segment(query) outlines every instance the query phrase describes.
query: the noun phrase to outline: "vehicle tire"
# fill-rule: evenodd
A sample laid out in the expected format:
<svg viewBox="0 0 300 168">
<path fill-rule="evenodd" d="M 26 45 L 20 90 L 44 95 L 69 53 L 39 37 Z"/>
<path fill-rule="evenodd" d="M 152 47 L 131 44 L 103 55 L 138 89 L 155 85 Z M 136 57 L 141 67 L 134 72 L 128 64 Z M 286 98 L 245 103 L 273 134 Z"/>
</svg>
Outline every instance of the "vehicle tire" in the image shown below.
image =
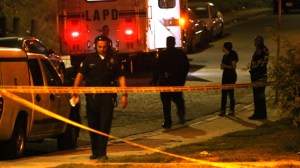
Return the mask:
<svg viewBox="0 0 300 168">
<path fill-rule="evenodd" d="M 8 141 L 3 142 L 1 145 L 1 152 L 3 152 L 1 156 L 6 159 L 14 159 L 22 157 L 24 153 L 26 144 L 26 123 L 24 119 L 17 119 L 16 122 L 11 139 Z"/>
</svg>

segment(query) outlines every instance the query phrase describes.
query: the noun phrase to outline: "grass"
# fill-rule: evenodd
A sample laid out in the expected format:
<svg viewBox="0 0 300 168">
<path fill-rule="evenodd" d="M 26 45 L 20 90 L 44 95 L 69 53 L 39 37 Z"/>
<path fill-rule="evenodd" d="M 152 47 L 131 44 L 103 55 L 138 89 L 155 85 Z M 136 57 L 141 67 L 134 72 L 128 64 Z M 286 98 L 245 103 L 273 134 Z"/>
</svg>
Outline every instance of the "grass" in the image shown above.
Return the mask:
<svg viewBox="0 0 300 168">
<path fill-rule="evenodd" d="M 290 120 L 286 119 L 284 119 L 274 122 L 269 122 L 262 125 L 253 130 L 249 130 L 230 133 L 204 142 L 185 145 L 168 149 L 165 151 L 172 153 L 189 157 L 208 161 L 227 162 L 239 162 L 270 161 L 293 160 L 300 160 L 300 128 L 294 126 Z M 159 154 L 150 154 L 152 155 L 132 156 L 127 156 L 111 159 L 110 162 L 140 162 L 145 163 L 154 162 L 158 163 L 179 162 L 187 162 L 174 158 Z"/>
<path fill-rule="evenodd" d="M 274 122 L 268 122 L 252 130 L 241 131 L 230 133 L 202 142 L 184 145 L 164 150 L 170 153 L 206 161 L 215 162 L 278 162 L 277 168 L 287 167 L 291 168 L 298 167 L 290 162 L 285 161 L 300 161 L 300 128 L 294 126 L 292 121 L 287 119 L 282 119 Z M 156 153 L 154 154 L 131 156 L 126 156 L 114 158 L 110 158 L 107 163 L 122 163 L 121 167 L 141 166 L 141 164 L 136 165 L 133 163 L 176 163 L 187 163 L 188 161 Z M 110 167 L 115 167 L 117 166 L 112 164 L 102 165 L 69 164 L 64 164 L 56 167 L 57 168 L 81 168 Z"/>
</svg>

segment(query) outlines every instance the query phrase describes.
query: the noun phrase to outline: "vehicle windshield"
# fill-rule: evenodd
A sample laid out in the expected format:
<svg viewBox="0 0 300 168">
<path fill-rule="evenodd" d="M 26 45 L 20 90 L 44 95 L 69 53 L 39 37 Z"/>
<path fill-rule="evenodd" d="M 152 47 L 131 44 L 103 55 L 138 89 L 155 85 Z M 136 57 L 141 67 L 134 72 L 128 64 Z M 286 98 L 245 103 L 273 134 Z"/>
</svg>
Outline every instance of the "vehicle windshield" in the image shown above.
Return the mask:
<svg viewBox="0 0 300 168">
<path fill-rule="evenodd" d="M 190 8 L 190 10 L 194 13 L 195 17 L 202 18 L 208 18 L 209 17 L 207 8 L 205 7 L 198 7 L 194 8 Z"/>
</svg>

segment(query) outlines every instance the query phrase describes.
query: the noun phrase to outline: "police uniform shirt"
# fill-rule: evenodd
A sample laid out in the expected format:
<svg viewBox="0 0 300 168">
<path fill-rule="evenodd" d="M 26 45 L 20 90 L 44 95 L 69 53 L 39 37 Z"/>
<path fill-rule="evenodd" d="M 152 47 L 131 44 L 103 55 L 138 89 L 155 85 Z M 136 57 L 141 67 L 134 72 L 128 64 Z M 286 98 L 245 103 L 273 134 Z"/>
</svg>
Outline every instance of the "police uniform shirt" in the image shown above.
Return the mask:
<svg viewBox="0 0 300 168">
<path fill-rule="evenodd" d="M 160 52 L 156 64 L 155 79 L 165 77 L 167 81 L 167 83 L 162 85 L 169 85 L 180 86 L 184 85 L 190 66 L 189 61 L 185 52 L 179 49 L 175 48 L 170 48 L 172 49 L 167 49 Z M 167 75 L 169 77 L 163 76 L 167 74 Z"/>
<path fill-rule="evenodd" d="M 115 56 L 107 56 L 103 59 L 102 60 L 98 53 L 93 53 L 93 54 L 85 56 L 85 58 L 81 64 L 78 71 L 83 74 L 87 86 L 112 86 L 115 79 L 121 76 L 124 76 L 124 73 L 120 59 L 119 59 Z"/>
</svg>

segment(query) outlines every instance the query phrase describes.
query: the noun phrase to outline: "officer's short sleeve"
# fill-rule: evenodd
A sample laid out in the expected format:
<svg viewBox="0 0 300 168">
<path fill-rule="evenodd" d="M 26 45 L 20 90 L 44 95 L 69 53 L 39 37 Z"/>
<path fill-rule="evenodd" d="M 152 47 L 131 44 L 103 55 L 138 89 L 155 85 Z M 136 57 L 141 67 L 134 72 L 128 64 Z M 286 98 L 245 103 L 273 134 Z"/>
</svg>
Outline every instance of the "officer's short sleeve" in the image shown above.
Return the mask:
<svg viewBox="0 0 300 168">
<path fill-rule="evenodd" d="M 125 74 L 124 65 L 122 63 L 120 58 L 115 56 L 115 57 L 117 61 L 117 77 L 124 76 L 125 76 Z"/>
<path fill-rule="evenodd" d="M 83 58 L 83 60 L 80 64 L 78 69 L 79 70 L 77 71 L 85 76 L 87 71 L 88 66 L 86 65 L 88 65 L 87 61 L 87 57 L 86 56 L 84 60 Z"/>
</svg>

